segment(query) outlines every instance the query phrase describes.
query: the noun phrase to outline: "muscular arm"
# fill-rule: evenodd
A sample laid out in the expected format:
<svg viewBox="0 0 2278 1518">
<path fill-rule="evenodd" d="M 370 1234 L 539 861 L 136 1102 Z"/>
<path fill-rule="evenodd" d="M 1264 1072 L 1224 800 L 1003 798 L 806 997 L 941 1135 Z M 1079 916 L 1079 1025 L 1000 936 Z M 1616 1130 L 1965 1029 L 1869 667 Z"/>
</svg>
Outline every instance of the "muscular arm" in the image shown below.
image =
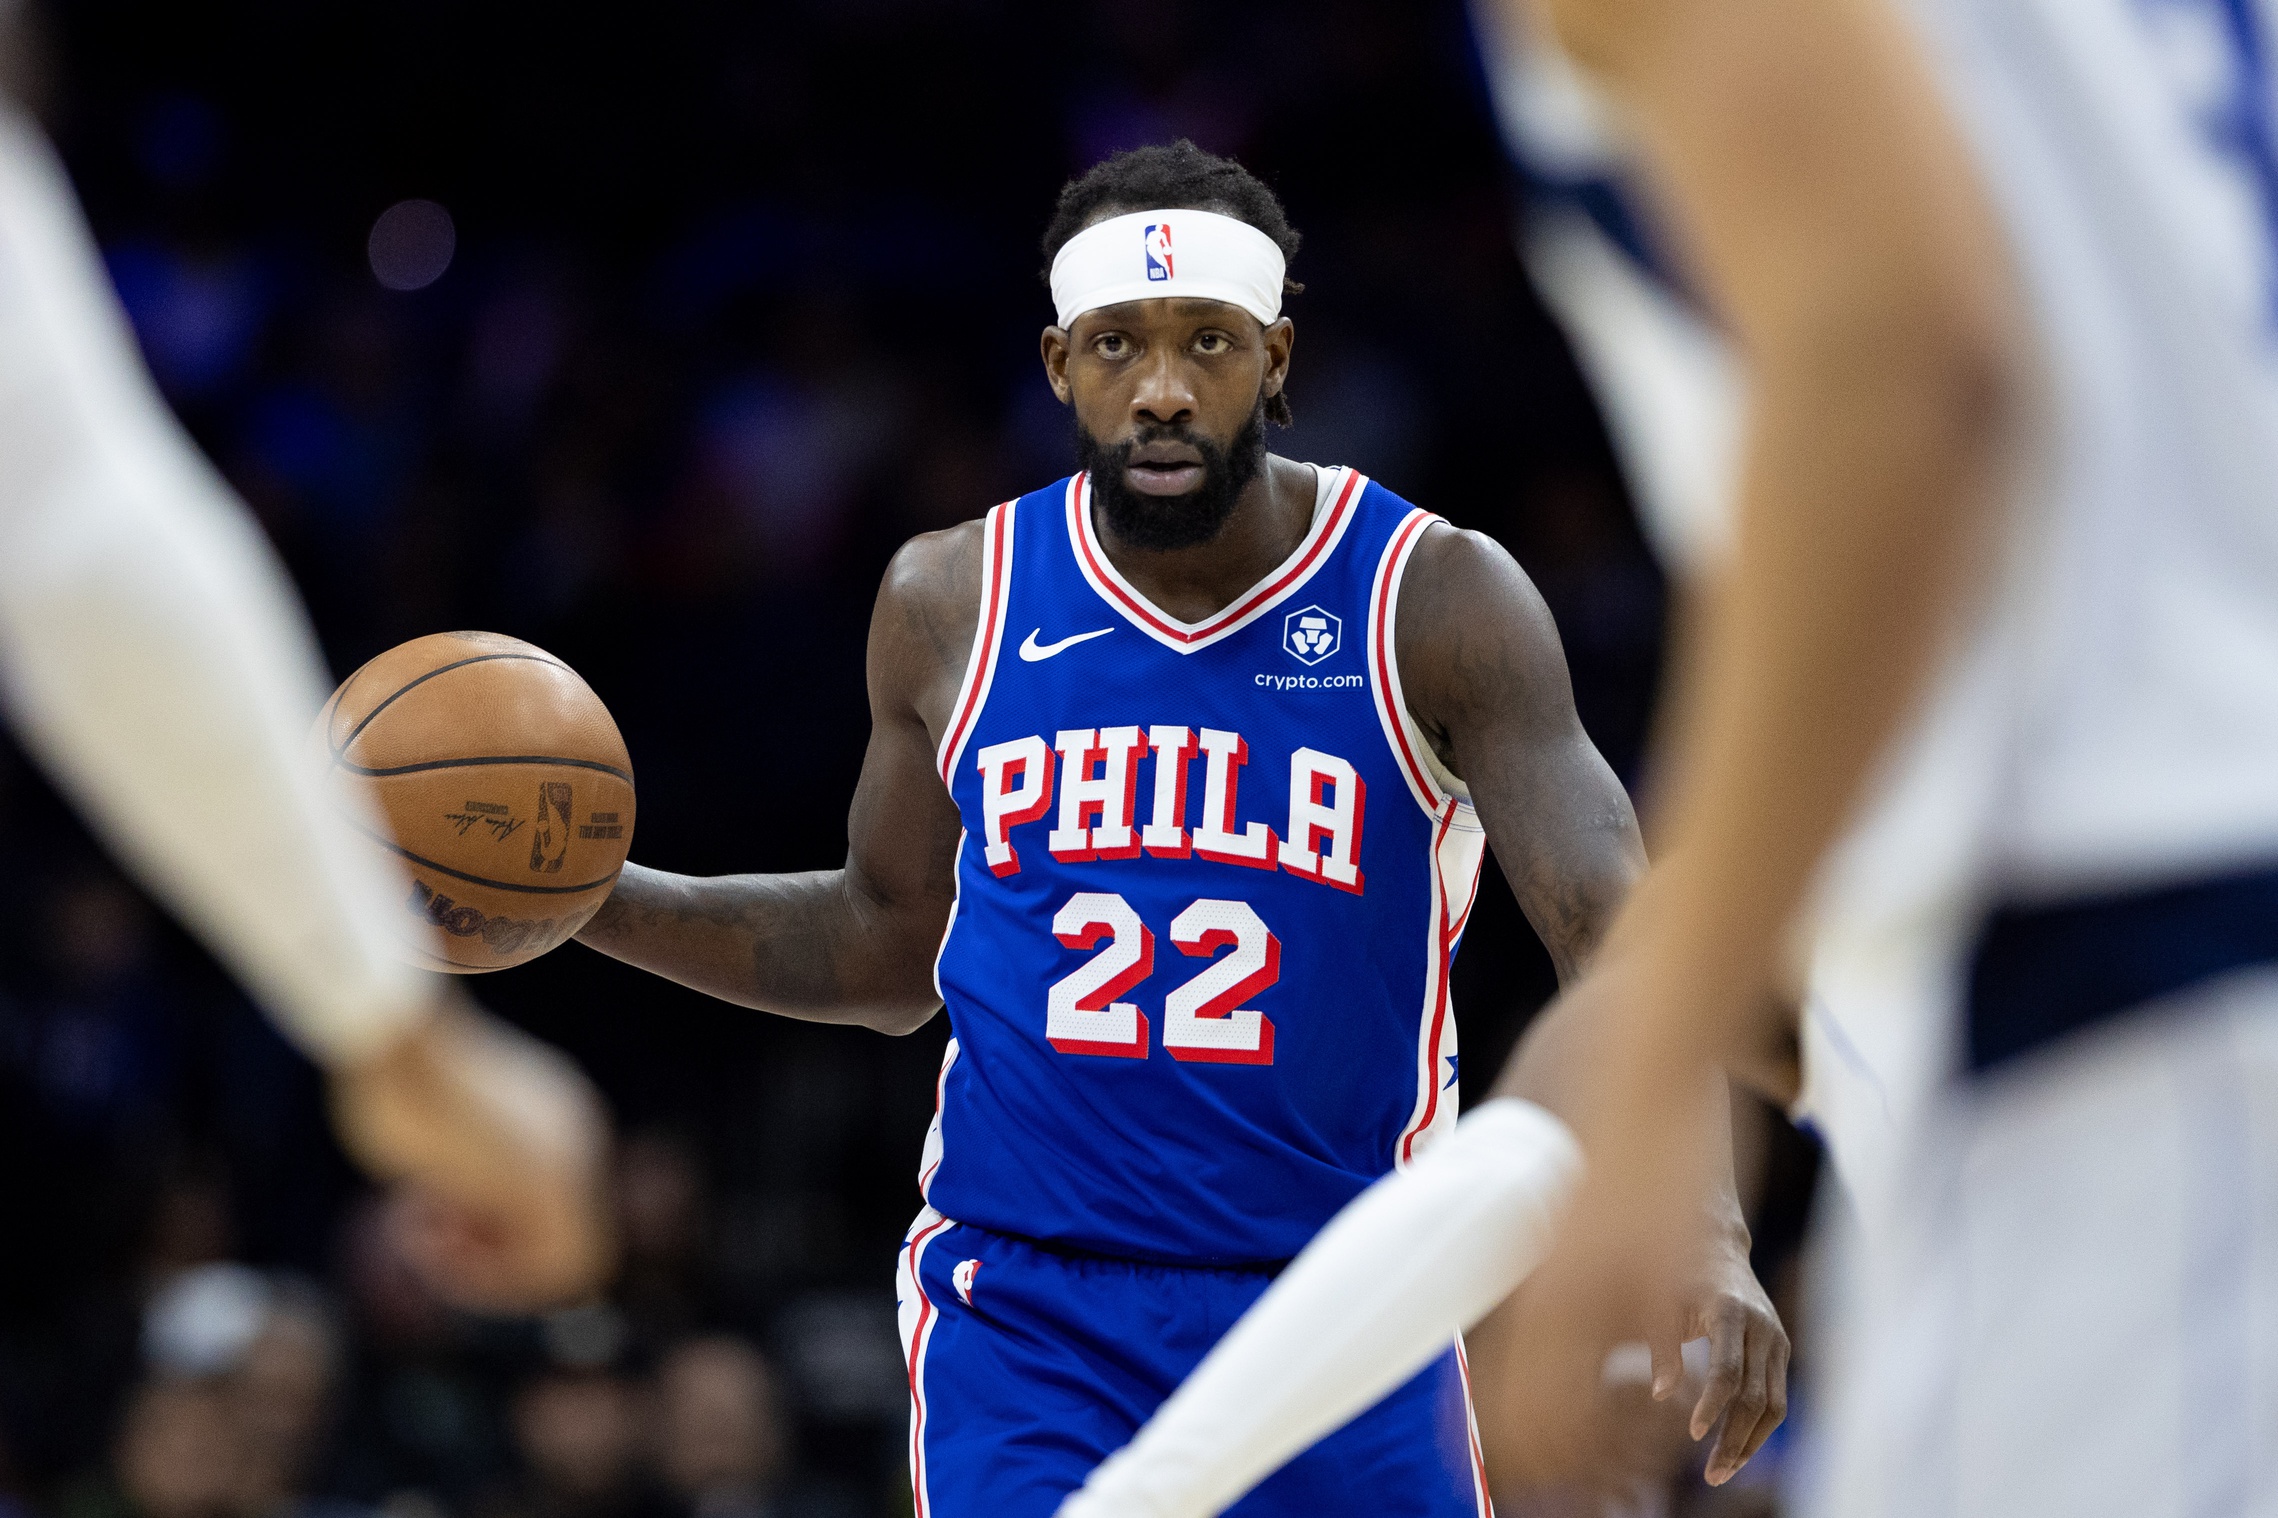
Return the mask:
<svg viewBox="0 0 2278 1518">
<path fill-rule="evenodd" d="M 1594 1045 L 1570 1117 L 1590 1167 L 1553 1251 L 1516 1302 L 1529 1357 L 1481 1433 L 1577 1457 L 1592 1440 L 1587 1408 L 1608 1346 L 1660 1320 L 1700 1234 L 1686 1206 L 1711 1162 L 1696 1140 L 1709 1069 L 1759 1070 L 1778 1030 L 1766 1016 L 1783 936 L 1819 861 L 1929 668 L 1999 480 L 2021 390 L 2006 261 L 1970 163 L 1905 28 L 1883 0 L 1541 0 L 1565 45 L 1625 106 L 1694 273 L 1744 353 L 1752 393 L 1734 556 L 1680 658 L 1666 848 L 1588 973 L 1562 997 Z"/>
<path fill-rule="evenodd" d="M 1484 535 L 1435 526 L 1419 544 L 1402 592 L 1397 632 L 1403 682 L 1412 713 L 1448 767 L 1465 779 L 1498 860 L 1564 982 L 1571 982 L 1608 929 L 1646 861 L 1628 795 L 1580 726 L 1556 629 L 1537 592 L 1508 554 Z M 1704 1242 L 1680 1307 L 1651 1334 L 1657 1397 L 1676 1389 L 1681 1341 L 1699 1335 L 1711 1339 L 1712 1378 L 1694 1408 L 1691 1435 L 1700 1439 L 1722 1418 L 1727 1427 L 1710 1464 L 1712 1480 L 1730 1475 L 1777 1425 L 1784 1405 L 1785 1334 L 1748 1265 L 1750 1239 L 1735 1185 L 1728 1109 L 1718 1100 L 1699 1133 L 1709 1183 L 1697 1200 Z M 1582 1008 L 1561 1003 L 1530 1029 L 1497 1083 L 1495 1096 L 1522 1098 L 1570 1120 L 1589 1054 Z M 1528 1357 L 1511 1313 L 1491 1316 L 1470 1335 L 1480 1406 L 1489 1413 Z M 1503 1419 L 1487 1418 L 1489 1458 L 1498 1473 L 1526 1471 L 1524 1447 L 1505 1448 Z"/>
<path fill-rule="evenodd" d="M 952 902 L 959 817 L 934 768 L 935 740 L 962 678 L 978 613 L 980 584 L 978 524 L 969 524 L 907 543 L 890 566 L 873 614 L 867 657 L 872 730 L 849 820 L 849 853 L 841 869 L 796 874 L 690 877 L 629 864 L 609 900 L 578 937 L 600 951 L 721 999 L 806 1020 L 853 1023 L 896 1034 L 914 1031 L 939 1010 L 930 972 Z"/>
<path fill-rule="evenodd" d="M 1538 592 L 1510 555 L 1486 535 L 1434 525 L 1418 543 L 1404 579 L 1394 633 L 1406 703 L 1443 763 L 1466 782 L 1493 851 L 1529 921 L 1550 953 L 1562 982 L 1570 981 L 1602 937 L 1646 861 L 1627 792 L 1581 728 L 1556 627 Z"/>
</svg>

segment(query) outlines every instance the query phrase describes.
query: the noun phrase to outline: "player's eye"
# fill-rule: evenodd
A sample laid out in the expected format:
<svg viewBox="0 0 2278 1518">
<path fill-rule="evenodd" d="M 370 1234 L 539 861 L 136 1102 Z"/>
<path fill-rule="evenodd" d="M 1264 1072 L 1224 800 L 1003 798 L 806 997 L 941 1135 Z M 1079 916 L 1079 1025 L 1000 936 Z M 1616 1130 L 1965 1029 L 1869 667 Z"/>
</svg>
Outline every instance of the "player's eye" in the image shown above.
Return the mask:
<svg viewBox="0 0 2278 1518">
<path fill-rule="evenodd" d="M 1093 346 L 1098 356 L 1111 359 L 1127 356 L 1130 346 L 1127 337 L 1118 333 L 1107 333 L 1096 339 Z"/>
<path fill-rule="evenodd" d="M 1195 338 L 1195 346 L 1198 351 L 1207 354 L 1216 354 L 1230 351 L 1232 347 L 1231 339 L 1225 334 L 1217 332 L 1204 332 Z"/>
</svg>

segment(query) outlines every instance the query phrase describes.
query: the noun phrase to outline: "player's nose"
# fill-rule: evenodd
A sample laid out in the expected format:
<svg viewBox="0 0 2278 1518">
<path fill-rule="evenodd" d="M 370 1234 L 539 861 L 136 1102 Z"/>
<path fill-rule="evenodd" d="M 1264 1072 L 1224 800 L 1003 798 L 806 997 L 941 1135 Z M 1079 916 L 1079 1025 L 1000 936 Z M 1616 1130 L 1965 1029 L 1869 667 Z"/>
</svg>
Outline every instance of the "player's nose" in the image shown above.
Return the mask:
<svg viewBox="0 0 2278 1518">
<path fill-rule="evenodd" d="M 1134 421 L 1166 425 L 1192 421 L 1196 407 L 1196 397 L 1187 368 L 1176 353 L 1156 352 L 1142 361 L 1131 403 Z"/>
</svg>

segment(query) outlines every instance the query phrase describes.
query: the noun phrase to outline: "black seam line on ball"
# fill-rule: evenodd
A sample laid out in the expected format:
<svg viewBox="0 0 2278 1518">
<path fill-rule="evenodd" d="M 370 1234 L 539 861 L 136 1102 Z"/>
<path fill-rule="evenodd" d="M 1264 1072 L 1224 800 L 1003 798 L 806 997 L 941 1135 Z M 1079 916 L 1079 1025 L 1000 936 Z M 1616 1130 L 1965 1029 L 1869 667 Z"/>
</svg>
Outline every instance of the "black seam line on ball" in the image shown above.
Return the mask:
<svg viewBox="0 0 2278 1518">
<path fill-rule="evenodd" d="M 520 755 L 516 756 L 474 757 L 424 762 L 392 767 L 368 768 L 340 760 L 336 761 L 342 770 L 364 777 L 381 778 L 462 767 L 509 765 L 538 765 L 581 768 L 606 773 L 633 784 L 633 777 L 628 771 L 600 762 L 552 755 Z"/>
<path fill-rule="evenodd" d="M 461 871 L 419 855 L 365 828 L 356 829 L 376 843 L 414 863 L 462 881 L 490 888 L 530 894 L 572 895 L 592 891 L 610 884 L 621 871 L 612 871 L 611 875 L 581 884 L 556 886 L 536 885 L 502 881 Z"/>
<path fill-rule="evenodd" d="M 450 671 L 476 663 L 504 660 L 524 660 L 547 663 L 568 670 L 560 661 L 531 654 L 505 653 L 469 657 L 431 670 L 400 687 L 374 707 L 333 751 L 334 761 L 341 762 L 340 757 L 370 723 L 393 702 L 419 685 Z"/>
</svg>

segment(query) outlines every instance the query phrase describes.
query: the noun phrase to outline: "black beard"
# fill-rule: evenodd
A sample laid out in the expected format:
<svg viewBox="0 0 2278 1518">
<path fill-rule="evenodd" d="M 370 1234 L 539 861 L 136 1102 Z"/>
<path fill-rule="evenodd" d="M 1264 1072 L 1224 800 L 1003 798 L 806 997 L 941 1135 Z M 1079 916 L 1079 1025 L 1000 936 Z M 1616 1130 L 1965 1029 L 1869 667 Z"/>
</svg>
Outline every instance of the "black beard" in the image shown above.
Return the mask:
<svg viewBox="0 0 2278 1518">
<path fill-rule="evenodd" d="M 1263 398 L 1229 446 L 1222 446 L 1181 425 L 1142 427 L 1134 436 L 1112 448 L 1105 447 L 1078 422 L 1076 428 L 1077 461 L 1090 475 L 1092 492 L 1116 538 L 1133 547 L 1150 551 L 1173 551 L 1203 544 L 1215 537 L 1232 514 L 1242 491 L 1262 472 L 1266 455 Z M 1131 455 L 1138 447 L 1157 441 L 1175 441 L 1192 447 L 1201 455 L 1204 476 L 1199 486 L 1183 495 L 1167 497 L 1145 495 L 1131 489 L 1124 474 Z"/>
</svg>

